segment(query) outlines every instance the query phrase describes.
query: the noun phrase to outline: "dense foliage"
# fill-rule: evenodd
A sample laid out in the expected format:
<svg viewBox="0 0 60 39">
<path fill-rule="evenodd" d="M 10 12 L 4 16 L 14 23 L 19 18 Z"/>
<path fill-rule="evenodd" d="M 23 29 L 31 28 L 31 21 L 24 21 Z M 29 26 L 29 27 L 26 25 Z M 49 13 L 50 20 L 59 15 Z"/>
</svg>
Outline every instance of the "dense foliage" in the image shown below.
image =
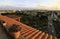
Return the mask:
<svg viewBox="0 0 60 39">
<path fill-rule="evenodd" d="M 2 13 L 2 15 L 18 15 L 21 16 L 20 22 L 21 22 L 39 30 L 41 30 L 45 32 L 47 32 L 47 29 L 48 27 L 47 26 L 48 26 L 48 16 L 45 14 L 43 14 L 48 12 L 38 12 L 38 11 L 34 11 L 34 12 L 28 11 L 26 12 L 26 11 L 16 11 L 15 13 Z M 56 31 L 56 36 L 59 38 L 60 38 L 60 22 L 57 20 L 55 21 L 53 20 L 53 24 L 55 28 L 55 31 Z M 38 14 L 35 14 L 35 12 Z M 60 18 L 60 16 L 58 16 Z M 48 13 L 49 13 L 49 12 Z"/>
</svg>

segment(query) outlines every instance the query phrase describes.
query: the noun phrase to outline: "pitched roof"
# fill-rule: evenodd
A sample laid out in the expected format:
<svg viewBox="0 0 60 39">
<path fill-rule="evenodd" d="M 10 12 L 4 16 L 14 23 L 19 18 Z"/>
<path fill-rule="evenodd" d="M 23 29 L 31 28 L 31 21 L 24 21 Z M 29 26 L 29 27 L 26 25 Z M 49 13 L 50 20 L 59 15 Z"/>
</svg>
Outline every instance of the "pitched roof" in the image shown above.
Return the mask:
<svg viewBox="0 0 60 39">
<path fill-rule="evenodd" d="M 7 23 L 12 25 L 13 24 L 17 24 L 21 26 L 22 27 L 21 34 L 22 35 L 25 37 L 27 38 L 25 39 L 57 39 L 56 36 L 49 35 L 49 34 L 39 30 L 33 28 L 24 24 L 13 19 L 6 16 L 2 16 L 1 14 L 0 19 L 1 19 L 7 22 Z"/>
</svg>

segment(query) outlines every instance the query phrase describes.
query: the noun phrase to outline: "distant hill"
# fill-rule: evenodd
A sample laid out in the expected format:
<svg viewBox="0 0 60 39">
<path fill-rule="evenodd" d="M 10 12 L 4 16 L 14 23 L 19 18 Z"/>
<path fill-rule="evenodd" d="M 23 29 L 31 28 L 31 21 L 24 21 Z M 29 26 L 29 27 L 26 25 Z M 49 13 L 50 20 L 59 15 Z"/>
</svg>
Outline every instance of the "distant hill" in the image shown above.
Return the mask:
<svg viewBox="0 0 60 39">
<path fill-rule="evenodd" d="M 19 7 L 7 6 L 0 6 L 0 10 L 34 10 L 36 8 L 31 8 Z"/>
<path fill-rule="evenodd" d="M 22 7 L 10 6 L 0 6 L 0 10 L 48 10 L 44 8 L 31 8 L 33 7 L 30 8 L 26 7 Z M 52 11 L 54 11 L 53 9 Z M 49 9 L 49 11 L 50 11 L 50 10 Z"/>
</svg>

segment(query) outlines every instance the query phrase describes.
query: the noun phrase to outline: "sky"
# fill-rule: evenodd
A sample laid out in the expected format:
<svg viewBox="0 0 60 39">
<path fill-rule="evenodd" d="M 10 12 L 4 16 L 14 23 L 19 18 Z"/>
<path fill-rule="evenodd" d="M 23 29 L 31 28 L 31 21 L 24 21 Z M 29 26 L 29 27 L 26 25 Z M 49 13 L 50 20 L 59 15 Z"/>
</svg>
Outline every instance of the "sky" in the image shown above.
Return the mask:
<svg viewBox="0 0 60 39">
<path fill-rule="evenodd" d="M 5 7 L 6 7 L 6 8 L 10 6 L 15 7 L 17 7 L 22 8 L 20 7 L 26 8 L 30 8 L 41 9 L 54 10 L 60 10 L 60 0 L 0 0 L 0 8 Z"/>
</svg>

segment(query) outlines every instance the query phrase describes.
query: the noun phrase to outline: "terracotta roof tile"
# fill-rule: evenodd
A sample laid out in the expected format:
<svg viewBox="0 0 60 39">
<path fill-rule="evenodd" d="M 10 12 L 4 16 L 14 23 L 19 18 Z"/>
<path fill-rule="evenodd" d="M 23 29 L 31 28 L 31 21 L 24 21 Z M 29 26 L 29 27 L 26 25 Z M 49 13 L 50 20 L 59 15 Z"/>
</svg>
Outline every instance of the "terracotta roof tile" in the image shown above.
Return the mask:
<svg viewBox="0 0 60 39">
<path fill-rule="evenodd" d="M 1 19 L 5 21 L 10 24 L 17 24 L 21 26 L 22 27 L 21 34 L 27 38 L 25 39 L 58 39 L 56 37 L 48 34 L 42 31 L 40 31 L 31 27 L 28 26 L 15 20 L 6 16 L 2 16 L 1 14 L 0 19 Z"/>
</svg>

